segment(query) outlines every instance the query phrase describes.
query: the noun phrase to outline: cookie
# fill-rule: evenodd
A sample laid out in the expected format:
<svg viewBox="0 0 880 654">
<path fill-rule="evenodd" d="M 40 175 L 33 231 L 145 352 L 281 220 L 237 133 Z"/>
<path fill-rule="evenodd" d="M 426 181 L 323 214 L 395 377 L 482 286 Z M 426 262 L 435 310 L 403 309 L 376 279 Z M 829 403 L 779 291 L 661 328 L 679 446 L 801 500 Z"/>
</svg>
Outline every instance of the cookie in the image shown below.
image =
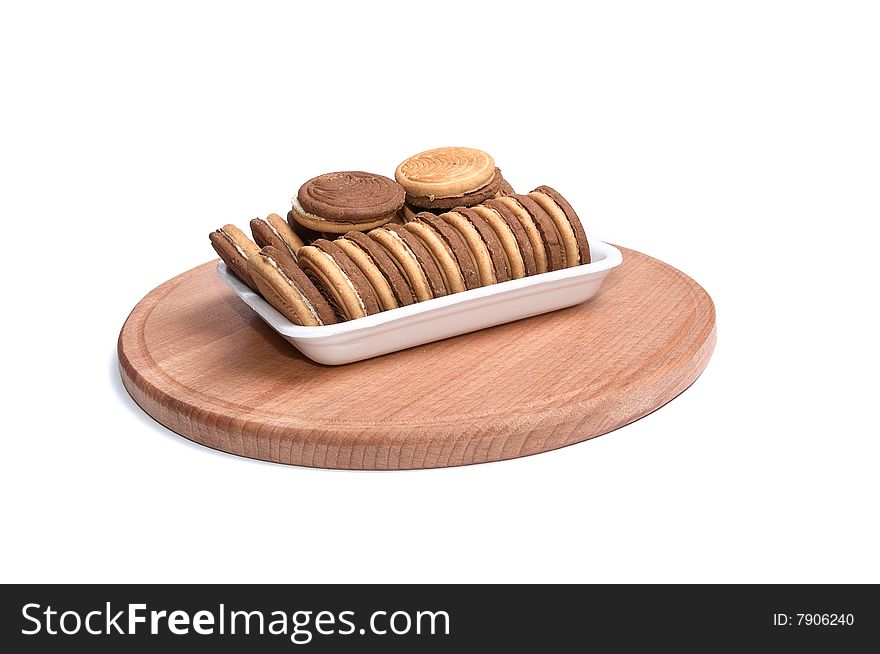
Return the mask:
<svg viewBox="0 0 880 654">
<path fill-rule="evenodd" d="M 509 188 L 491 156 L 484 152 L 471 148 L 449 147 L 430 150 L 410 157 L 397 167 L 395 178 L 406 189 L 406 203 L 412 207 L 431 210 L 448 210 L 460 206 L 470 207 L 495 196 L 503 188 Z"/>
<path fill-rule="evenodd" d="M 566 266 L 570 267 L 581 264 L 587 264 L 591 262 L 589 245 L 585 231 L 577 214 L 565 198 L 551 187 L 544 185 L 536 188 L 528 194 L 550 214 L 562 234 L 566 252 Z"/>
<path fill-rule="evenodd" d="M 424 211 L 415 215 L 413 222 L 425 223 L 437 232 L 454 255 L 463 279 L 466 291 L 481 286 L 479 273 L 474 258 L 459 231 L 442 219 L 431 212 Z"/>
<path fill-rule="evenodd" d="M 346 171 L 321 175 L 304 183 L 292 201 L 294 222 L 314 231 L 335 234 L 343 234 L 351 230 L 367 231 L 385 224 L 392 220 L 403 205 L 405 196 L 403 187 L 385 176 L 359 171 Z"/>
<path fill-rule="evenodd" d="M 416 214 L 428 211 L 435 215 L 439 215 L 452 208 L 460 206 L 473 207 L 491 198 L 497 198 L 516 193 L 511 186 L 501 175 L 500 170 L 496 168 L 496 173 L 499 178 L 497 188 L 493 183 L 486 193 L 482 191 L 453 198 L 437 199 L 432 200 L 428 198 L 417 200 L 428 206 L 417 206 L 406 201 L 397 214 L 398 221 L 404 224 L 414 219 Z"/>
<path fill-rule="evenodd" d="M 548 214 L 530 197 L 517 194 L 496 199 L 502 202 L 512 211 L 526 231 L 532 245 L 535 258 L 537 272 L 541 273 L 559 269 L 563 267 L 564 249 L 560 244 L 554 223 Z M 491 205 L 495 200 L 486 203 Z"/>
<path fill-rule="evenodd" d="M 481 204 L 469 209 L 484 219 L 494 232 L 501 245 L 510 280 L 525 277 L 525 263 L 520 250 L 520 246 L 511 228 L 496 210 Z"/>
<path fill-rule="evenodd" d="M 372 230 L 367 235 L 383 247 L 408 283 L 417 302 L 433 299 L 433 291 L 426 272 L 420 263 L 417 256 L 403 236 L 395 230 L 392 224 Z"/>
<path fill-rule="evenodd" d="M 255 286 L 248 269 L 248 260 L 259 252 L 260 248 L 245 235 L 240 229 L 233 225 L 229 224 L 210 233 L 209 238 L 212 246 L 231 272 L 253 290 L 259 292 Z"/>
<path fill-rule="evenodd" d="M 277 310 L 295 324 L 305 326 L 316 326 L 334 324 L 336 319 L 333 309 L 312 282 L 289 255 L 289 253 L 273 246 L 266 246 L 248 260 L 249 273 L 262 296 Z"/>
<path fill-rule="evenodd" d="M 418 236 L 401 225 L 389 224 L 384 227 L 398 234 L 415 256 L 425 275 L 433 297 L 441 297 L 447 295 L 448 291 L 439 268 L 424 242 Z"/>
<path fill-rule="evenodd" d="M 537 273 L 537 265 L 532 240 L 527 233 L 521 222 L 507 205 L 497 199 L 492 199 L 481 205 L 497 213 L 500 218 L 508 225 L 516 241 L 523 263 L 525 275 L 530 276 Z M 533 226 L 536 241 L 541 247 L 540 236 L 537 228 Z"/>
<path fill-rule="evenodd" d="M 510 275 L 503 247 L 497 235 L 482 216 L 481 216 L 471 208 L 458 207 L 453 211 L 464 216 L 470 221 L 477 231 L 485 244 L 488 250 L 497 282 L 509 281 Z"/>
<path fill-rule="evenodd" d="M 424 196 L 419 196 L 408 193 L 406 195 L 406 202 L 416 207 L 432 210 L 446 210 L 461 206 L 470 207 L 496 196 L 504 180 L 499 169 L 495 168 L 495 173 L 488 184 L 476 191 L 448 197 Z"/>
<path fill-rule="evenodd" d="M 467 255 L 471 260 L 473 267 L 477 272 L 480 286 L 486 286 L 498 282 L 491 255 L 485 242 L 471 221 L 457 210 L 441 214 L 440 219 L 456 231 L 467 246 Z"/>
<path fill-rule="evenodd" d="M 300 249 L 298 255 L 301 268 L 305 271 L 332 304 L 344 320 L 351 320 L 380 312 L 379 302 L 371 284 L 358 267 L 339 246 L 325 239 L 319 239 L 313 243 Z"/>
<path fill-rule="evenodd" d="M 425 151 L 410 157 L 399 164 L 395 172 L 395 178 L 405 189 L 407 193 L 415 196 L 437 198 L 459 196 L 479 190 L 488 184 L 494 177 L 496 168 L 493 158 L 485 152 L 473 148 L 455 147 L 444 147 Z"/>
<path fill-rule="evenodd" d="M 391 309 L 412 304 L 415 300 L 412 289 L 382 246 L 366 235 L 360 232 L 352 231 L 334 241 L 361 270 L 372 286 L 383 310 Z"/>
<path fill-rule="evenodd" d="M 465 291 L 466 287 L 463 275 L 455 254 L 439 232 L 428 223 L 417 218 L 405 225 L 406 229 L 414 234 L 422 241 L 437 267 L 443 279 L 445 286 L 449 293 L 455 293 Z"/>
<path fill-rule="evenodd" d="M 279 215 L 273 213 L 265 218 L 255 218 L 250 221 L 250 226 L 253 237 L 258 246 L 263 247 L 272 246 L 287 254 L 296 261 L 296 251 L 305 244 Z"/>
</svg>

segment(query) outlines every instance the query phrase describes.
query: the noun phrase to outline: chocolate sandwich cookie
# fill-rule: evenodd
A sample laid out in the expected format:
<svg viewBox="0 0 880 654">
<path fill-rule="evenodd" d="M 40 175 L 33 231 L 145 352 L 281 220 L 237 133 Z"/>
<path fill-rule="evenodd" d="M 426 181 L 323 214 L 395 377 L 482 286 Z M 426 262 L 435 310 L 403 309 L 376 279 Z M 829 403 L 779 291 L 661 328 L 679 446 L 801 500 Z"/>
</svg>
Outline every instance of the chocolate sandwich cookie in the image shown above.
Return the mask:
<svg viewBox="0 0 880 654">
<path fill-rule="evenodd" d="M 385 224 L 392 220 L 403 205 L 405 193 L 403 187 L 385 176 L 359 171 L 347 171 L 321 175 L 304 183 L 292 201 L 294 221 L 314 231 L 336 234 L 343 234 L 349 231 L 367 231 Z"/>
<path fill-rule="evenodd" d="M 412 290 L 407 282 L 383 247 L 368 236 L 360 232 L 352 231 L 334 241 L 361 270 L 372 285 L 383 311 L 411 304 L 415 301 Z"/>
<path fill-rule="evenodd" d="M 481 287 L 480 276 L 474 258 L 459 231 L 441 218 L 430 212 L 424 211 L 415 215 L 413 222 L 426 224 L 435 230 L 440 236 L 452 252 L 462 276 L 466 290 Z"/>
<path fill-rule="evenodd" d="M 491 255 L 485 242 L 471 221 L 459 211 L 452 211 L 442 214 L 439 218 L 457 232 L 466 245 L 467 254 L 471 259 L 472 266 L 477 272 L 480 287 L 496 283 L 498 281 Z"/>
<path fill-rule="evenodd" d="M 505 204 L 514 214 L 524 228 L 532 244 L 536 265 L 537 272 L 541 273 L 559 269 L 563 267 L 564 250 L 559 241 L 556 229 L 550 216 L 530 197 L 517 194 L 496 199 Z"/>
<path fill-rule="evenodd" d="M 325 239 L 320 239 L 300 249 L 298 256 L 301 268 L 305 271 L 327 298 L 344 320 L 351 320 L 380 312 L 379 301 L 371 284 L 358 267 L 338 245 Z"/>
<path fill-rule="evenodd" d="M 399 227 L 408 234 L 402 226 L 387 225 L 370 231 L 368 235 L 384 248 L 411 288 L 417 303 L 434 298 L 433 285 L 429 279 L 425 269 L 411 246 L 411 239 L 408 240 L 394 228 Z M 422 259 L 429 259 L 431 256 L 425 254 Z M 435 275 L 440 278 L 439 269 Z"/>
<path fill-rule="evenodd" d="M 478 206 L 494 211 L 509 227 L 516 241 L 523 263 L 525 276 L 530 276 L 537 273 L 537 265 L 532 240 L 527 233 L 521 222 L 507 205 L 496 198 Z M 540 235 L 537 228 L 533 226 L 536 242 L 540 245 Z"/>
<path fill-rule="evenodd" d="M 495 277 L 497 282 L 509 281 L 510 275 L 503 247 L 497 235 L 482 216 L 470 208 L 459 207 L 451 212 L 464 216 L 474 227 L 485 244 L 491 260 Z"/>
<path fill-rule="evenodd" d="M 422 242 L 439 270 L 446 288 L 451 293 L 457 293 L 466 290 L 465 280 L 456 256 L 451 248 L 439 232 L 434 229 L 429 223 L 416 218 L 405 226 L 406 229 L 416 235 Z"/>
<path fill-rule="evenodd" d="M 263 297 L 277 310 L 295 324 L 306 326 L 316 326 L 334 324 L 336 319 L 333 309 L 308 277 L 299 267 L 287 252 L 272 246 L 266 246 L 255 255 L 248 260 L 249 273 Z"/>
<path fill-rule="evenodd" d="M 518 242 L 511 228 L 496 210 L 482 204 L 469 209 L 478 214 L 491 228 L 500 242 L 503 254 L 510 279 L 518 279 L 525 276 L 525 262 Z"/>
<path fill-rule="evenodd" d="M 504 180 L 499 169 L 496 168 L 494 176 L 487 185 L 476 191 L 454 196 L 446 197 L 418 196 L 406 193 L 406 202 L 421 209 L 436 210 L 446 210 L 455 208 L 460 206 L 471 207 L 497 195 Z"/>
<path fill-rule="evenodd" d="M 587 264 L 591 262 L 589 245 L 585 231 L 577 214 L 565 198 L 551 187 L 544 185 L 536 188 L 529 194 L 553 219 L 562 237 L 566 252 L 566 266 L 571 267 L 581 264 Z"/>
<path fill-rule="evenodd" d="M 253 290 L 257 291 L 248 269 L 248 260 L 259 252 L 260 248 L 245 235 L 240 229 L 233 225 L 229 224 L 210 233 L 209 238 L 212 246 L 231 272 Z"/>
<path fill-rule="evenodd" d="M 255 242 L 261 247 L 272 246 L 283 252 L 287 253 L 295 262 L 297 250 L 304 245 L 303 241 L 297 236 L 288 224 L 278 215 L 273 213 L 265 218 L 255 218 L 250 221 L 250 227 Z"/>
<path fill-rule="evenodd" d="M 455 147 L 443 147 L 422 152 L 408 158 L 398 165 L 394 175 L 397 180 L 411 195 L 427 197 L 451 197 L 473 192 L 486 186 L 494 176 L 496 167 L 493 158 L 485 152 L 473 148 Z"/>
<path fill-rule="evenodd" d="M 389 224 L 383 228 L 392 231 L 400 236 L 410 250 L 415 256 L 424 273 L 433 297 L 441 297 L 447 295 L 448 291 L 441 272 L 426 245 L 418 235 L 408 230 L 403 225 Z"/>
<path fill-rule="evenodd" d="M 447 147 L 425 151 L 403 161 L 396 169 L 395 178 L 406 190 L 408 204 L 425 209 L 449 209 L 459 206 L 471 206 L 491 197 L 497 192 L 503 179 L 491 156 L 479 150 L 459 147 Z"/>
</svg>

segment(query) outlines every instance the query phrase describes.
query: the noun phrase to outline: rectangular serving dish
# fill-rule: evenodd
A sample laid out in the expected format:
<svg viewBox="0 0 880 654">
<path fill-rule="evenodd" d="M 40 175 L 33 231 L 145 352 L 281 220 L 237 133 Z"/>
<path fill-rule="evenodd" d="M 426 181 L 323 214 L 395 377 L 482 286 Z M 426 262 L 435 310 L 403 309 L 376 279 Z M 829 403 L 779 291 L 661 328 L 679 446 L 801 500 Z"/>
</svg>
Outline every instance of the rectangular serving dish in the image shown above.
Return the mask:
<svg viewBox="0 0 880 654">
<path fill-rule="evenodd" d="M 590 241 L 591 263 L 470 290 L 422 302 L 342 323 L 324 326 L 300 326 L 292 323 L 230 272 L 222 261 L 218 265 L 218 274 L 225 283 L 271 327 L 307 357 L 321 364 L 336 365 L 354 362 L 473 331 L 579 304 L 591 298 L 598 290 L 610 270 L 622 263 L 622 254 L 616 247 L 602 242 Z"/>
</svg>

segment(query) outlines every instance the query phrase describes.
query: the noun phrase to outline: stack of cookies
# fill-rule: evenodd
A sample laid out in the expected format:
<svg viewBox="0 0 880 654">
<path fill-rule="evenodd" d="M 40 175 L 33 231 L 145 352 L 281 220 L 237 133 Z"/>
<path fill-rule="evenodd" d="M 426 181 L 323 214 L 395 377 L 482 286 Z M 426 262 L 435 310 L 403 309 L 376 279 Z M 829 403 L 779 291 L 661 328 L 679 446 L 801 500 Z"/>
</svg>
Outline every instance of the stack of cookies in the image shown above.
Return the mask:
<svg viewBox="0 0 880 654">
<path fill-rule="evenodd" d="M 472 148 L 450 147 L 435 149 L 420 153 L 407 159 L 398 166 L 395 175 L 396 179 L 406 190 L 405 202 L 400 213 L 404 221 L 411 219 L 417 212 L 426 211 L 438 214 L 457 207 L 471 207 L 492 198 L 513 194 L 513 189 L 503 177 L 491 156 L 484 152 Z"/>
<path fill-rule="evenodd" d="M 211 243 L 232 272 L 296 325 L 327 325 L 471 289 L 590 262 L 589 244 L 579 217 L 564 197 L 548 186 L 540 186 L 526 195 L 513 192 L 488 154 L 468 148 L 439 148 L 410 157 L 398 166 L 394 180 L 375 174 L 357 171 L 325 174 L 305 182 L 294 199 L 287 223 L 277 214 L 251 221 L 252 240 L 232 224 L 210 233 Z"/>
</svg>

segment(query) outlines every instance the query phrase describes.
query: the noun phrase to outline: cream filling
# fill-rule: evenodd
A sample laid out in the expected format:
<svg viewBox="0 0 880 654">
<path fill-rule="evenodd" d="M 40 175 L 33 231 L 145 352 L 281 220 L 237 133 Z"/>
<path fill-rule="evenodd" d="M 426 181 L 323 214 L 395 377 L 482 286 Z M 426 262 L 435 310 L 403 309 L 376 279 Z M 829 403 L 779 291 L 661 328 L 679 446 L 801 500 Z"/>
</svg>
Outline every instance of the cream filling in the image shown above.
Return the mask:
<svg viewBox="0 0 880 654">
<path fill-rule="evenodd" d="M 344 270 L 335 260 L 333 256 L 321 250 L 322 254 L 331 260 L 341 273 L 345 281 L 352 291 L 358 302 L 365 316 L 368 315 L 363 299 L 357 291 L 354 285 Z"/>
<path fill-rule="evenodd" d="M 297 292 L 299 296 L 319 325 L 324 325 L 324 324 L 316 310 L 309 300 L 296 284 L 293 279 L 288 276 L 277 264 L 271 257 L 264 257 L 277 272 L 279 272 L 283 279 Z"/>
<path fill-rule="evenodd" d="M 427 277 L 422 269 L 421 265 L 418 259 L 413 251 L 402 237 L 393 230 L 387 229 L 383 231 L 385 231 L 398 241 L 405 249 L 409 255 L 413 258 L 418 268 L 422 273 L 425 279 L 425 283 L 428 284 Z"/>
<path fill-rule="evenodd" d="M 328 219 L 305 211 L 299 202 L 297 197 L 293 197 L 291 201 L 293 210 L 306 218 L 317 221 L 328 223 L 335 225 L 350 225 L 353 230 L 355 226 L 367 224 L 383 224 L 381 221 L 386 218 L 394 216 L 398 212 L 394 211 L 382 216 L 376 216 L 372 218 L 359 220 L 355 222 L 335 220 Z"/>
<path fill-rule="evenodd" d="M 323 222 L 328 222 L 335 223 L 338 221 L 333 221 L 316 215 L 305 211 L 298 200 L 298 199 L 295 195 L 292 199 L 292 207 L 294 211 L 310 219 Z"/>
<path fill-rule="evenodd" d="M 287 250 L 296 262 L 296 254 L 286 240 L 275 227 L 267 218 L 260 219 L 267 224 L 271 231 L 285 246 Z"/>
<path fill-rule="evenodd" d="M 248 260 L 249 257 L 235 240 L 221 228 L 217 230 L 219 234 L 225 238 L 236 250 L 243 259 Z"/>
</svg>

